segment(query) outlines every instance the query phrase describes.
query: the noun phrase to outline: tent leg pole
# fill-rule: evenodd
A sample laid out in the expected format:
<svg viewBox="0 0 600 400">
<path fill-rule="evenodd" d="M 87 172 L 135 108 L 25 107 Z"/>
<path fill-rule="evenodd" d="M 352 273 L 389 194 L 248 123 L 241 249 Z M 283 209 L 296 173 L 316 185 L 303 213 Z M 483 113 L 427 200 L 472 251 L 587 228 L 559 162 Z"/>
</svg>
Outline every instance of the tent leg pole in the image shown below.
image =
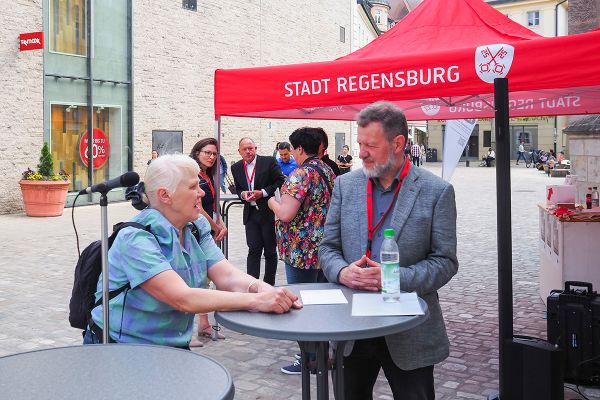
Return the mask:
<svg viewBox="0 0 600 400">
<path fill-rule="evenodd" d="M 216 158 L 216 167 L 214 175 L 215 189 L 215 200 L 216 208 L 215 215 L 216 213 L 217 222 L 221 222 L 222 220 L 220 209 L 220 186 L 221 188 L 220 176 L 221 160 L 220 162 L 221 147 L 220 136 L 221 138 L 220 125 L 220 117 L 216 117 L 214 126 L 215 138 L 217 142 L 217 151 L 218 155 Z M 217 340 L 217 336 L 220 329 L 218 322 L 215 320 L 214 324 L 212 325 L 213 329 L 213 335 L 212 340 Z M 225 237 L 221 244 L 221 250 L 225 245 L 225 241 L 229 239 Z"/>
<path fill-rule="evenodd" d="M 510 142 L 509 117 L 508 78 L 496 78 L 494 82 L 495 119 L 496 159 L 497 215 L 498 282 L 499 334 L 499 399 L 513 399 L 509 392 L 513 382 L 511 370 L 515 366 L 511 356 L 511 347 L 513 335 L 512 249 L 511 222 L 511 193 L 510 170 Z"/>
<path fill-rule="evenodd" d="M 215 204 L 220 205 L 220 189 L 221 185 L 220 178 L 220 173 L 221 163 L 220 159 L 221 151 L 221 143 L 220 139 L 221 135 L 221 117 L 216 117 L 214 124 L 214 130 L 215 138 L 217 142 L 217 151 L 218 155 L 216 158 L 216 166 L 213 178 L 214 178 L 215 186 L 216 190 L 215 191 Z M 217 217 L 217 221 L 221 221 L 220 208 L 218 206 L 216 211 Z"/>
</svg>

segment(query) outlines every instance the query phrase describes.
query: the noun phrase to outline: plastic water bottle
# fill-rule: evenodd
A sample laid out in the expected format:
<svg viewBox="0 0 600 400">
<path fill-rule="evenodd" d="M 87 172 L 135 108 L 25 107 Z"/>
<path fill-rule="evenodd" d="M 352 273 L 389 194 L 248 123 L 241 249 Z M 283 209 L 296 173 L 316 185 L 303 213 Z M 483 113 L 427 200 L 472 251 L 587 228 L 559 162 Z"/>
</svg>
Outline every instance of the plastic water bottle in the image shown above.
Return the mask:
<svg viewBox="0 0 600 400">
<path fill-rule="evenodd" d="M 382 297 L 385 302 L 397 302 L 400 298 L 400 278 L 399 255 L 399 251 L 398 246 L 394 239 L 395 233 L 394 229 L 385 229 L 384 234 L 384 238 L 380 250 L 381 272 Z"/>
<path fill-rule="evenodd" d="M 600 206 L 600 196 L 598 190 L 598 189 L 595 185 L 592 190 L 591 199 L 592 204 L 592 208 L 596 208 Z"/>
</svg>

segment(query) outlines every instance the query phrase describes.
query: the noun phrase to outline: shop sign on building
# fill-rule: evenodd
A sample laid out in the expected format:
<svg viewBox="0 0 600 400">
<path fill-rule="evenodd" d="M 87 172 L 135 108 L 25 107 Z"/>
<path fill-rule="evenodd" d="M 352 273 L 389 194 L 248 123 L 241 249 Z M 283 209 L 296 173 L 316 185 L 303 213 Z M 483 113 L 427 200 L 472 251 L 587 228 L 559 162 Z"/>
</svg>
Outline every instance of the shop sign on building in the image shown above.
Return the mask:
<svg viewBox="0 0 600 400">
<path fill-rule="evenodd" d="M 108 138 L 104 132 L 97 128 L 93 128 L 93 137 L 94 141 L 92 146 L 93 164 L 93 169 L 98 169 L 104 166 L 108 160 L 110 147 Z M 81 137 L 79 145 L 79 153 L 83 163 L 87 168 L 88 164 L 88 132 L 86 131 Z"/>
<path fill-rule="evenodd" d="M 40 49 L 44 48 L 44 32 L 32 32 L 30 33 L 26 33 L 20 34 L 20 51 L 24 51 Z"/>
</svg>

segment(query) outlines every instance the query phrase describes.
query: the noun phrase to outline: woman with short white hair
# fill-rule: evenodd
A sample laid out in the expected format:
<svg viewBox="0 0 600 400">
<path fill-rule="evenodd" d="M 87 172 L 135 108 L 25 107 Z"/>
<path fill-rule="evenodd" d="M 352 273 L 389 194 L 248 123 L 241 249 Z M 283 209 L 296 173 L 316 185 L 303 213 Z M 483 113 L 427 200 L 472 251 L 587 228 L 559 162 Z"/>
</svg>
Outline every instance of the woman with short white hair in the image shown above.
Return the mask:
<svg viewBox="0 0 600 400">
<path fill-rule="evenodd" d="M 245 310 L 279 313 L 302 307 L 299 298 L 285 288 L 275 288 L 239 270 L 226 259 L 212 238 L 209 223 L 200 213 L 201 199 L 204 194 L 198 183 L 198 164 L 190 157 L 179 154 L 160 156 L 149 165 L 144 178 L 148 207 L 131 220 L 150 227 L 150 231 L 127 226 L 120 231 L 108 253 L 109 269 L 109 290 L 113 291 L 129 284 L 130 288 L 110 300 L 109 335 L 112 341 L 123 343 L 143 343 L 188 348 L 192 336 L 194 314 L 214 311 Z M 102 304 L 92 310 L 92 326 L 85 331 L 84 343 L 98 343 L 102 340 L 103 318 Z M 207 277 L 214 282 L 218 290 L 204 289 Z M 102 295 L 102 275 L 97 286 L 96 300 Z M 194 224 L 198 231 L 198 240 L 192 232 Z"/>
</svg>

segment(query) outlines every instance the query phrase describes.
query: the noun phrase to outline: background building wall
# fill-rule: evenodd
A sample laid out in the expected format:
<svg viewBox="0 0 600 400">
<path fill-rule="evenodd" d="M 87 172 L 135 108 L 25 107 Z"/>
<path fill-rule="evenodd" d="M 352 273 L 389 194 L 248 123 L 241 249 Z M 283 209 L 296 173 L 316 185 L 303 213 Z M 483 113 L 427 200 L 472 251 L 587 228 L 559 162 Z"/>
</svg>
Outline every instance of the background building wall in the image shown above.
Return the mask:
<svg viewBox="0 0 600 400">
<path fill-rule="evenodd" d="M 347 0 L 319 1 L 282 0 L 272 1 L 253 0 L 241 2 L 233 0 L 198 2 L 198 10 L 194 12 L 181 8 L 181 3 L 146 0 L 134 4 L 134 168 L 143 173 L 150 154 L 153 129 L 183 130 L 183 152 L 188 153 L 194 143 L 201 138 L 214 135 L 214 115 L 213 98 L 214 70 L 220 68 L 239 68 L 332 60 L 350 52 L 351 7 Z M 259 147 L 259 154 L 272 155 L 276 142 L 286 140 L 294 129 L 303 126 L 322 126 L 329 135 L 331 152 L 335 147 L 334 140 L 336 132 L 345 132 L 346 143 L 350 143 L 350 122 L 288 120 L 275 120 L 223 117 L 222 122 L 222 152 L 228 162 L 240 160 L 237 150 L 239 138 L 246 136 L 254 138 Z M 346 29 L 346 42 L 340 41 L 340 25 Z"/>
<path fill-rule="evenodd" d="M 550 37 L 556 36 L 556 20 L 555 7 L 558 1 L 554 0 L 525 0 L 514 2 L 491 1 L 490 4 L 499 11 L 506 15 L 514 21 L 543 36 Z M 567 35 L 567 5 L 571 2 L 565 2 L 559 6 L 557 10 L 558 16 L 558 36 Z M 529 26 L 527 12 L 539 11 L 539 26 Z"/>
<path fill-rule="evenodd" d="M 578 195 L 577 200 L 583 204 L 585 195 L 588 186 L 600 186 L 600 134 L 597 130 L 592 132 L 578 134 L 572 133 L 568 134 L 569 147 L 571 155 L 571 170 L 573 174 L 577 175 L 577 189 Z M 600 27 L 600 0 L 570 0 L 568 21 L 569 25 L 569 32 L 572 34 L 588 32 Z M 580 116 L 573 116 L 569 118 L 569 122 L 573 122 L 583 117 Z"/>
<path fill-rule="evenodd" d="M 568 25 L 570 34 L 572 34 L 588 32 L 597 28 L 600 26 L 600 0 L 569 0 L 569 6 Z"/>
<path fill-rule="evenodd" d="M 571 173 L 577 176 L 576 182 L 577 190 L 577 197 L 576 201 L 585 205 L 585 195 L 589 186 L 600 186 L 600 133 L 584 132 L 586 133 L 575 133 L 569 134 L 570 147 L 571 153 Z"/>
<path fill-rule="evenodd" d="M 331 60 L 351 52 L 351 18 L 357 3 L 349 0 L 318 0 L 307 2 L 296 0 L 262 1 L 208 0 L 198 1 L 198 11 L 183 10 L 181 1 L 140 0 L 133 3 L 133 165 L 135 170 L 143 174 L 152 148 L 152 130 L 183 130 L 183 152 L 187 153 L 198 139 L 214 135 L 213 81 L 215 69 L 249 67 Z M 17 212 L 23 209 L 18 183 L 22 171 L 29 167 L 36 168 L 44 136 L 43 51 L 19 52 L 18 34 L 43 30 L 43 0 L 12 2 L 0 15 L 0 75 L 4 78 L 0 90 L 0 127 L 4 139 L 0 145 L 0 167 L 5 172 L 0 179 L 0 213 Z M 229 162 L 238 160 L 237 148 L 240 137 L 251 136 L 257 141 L 260 154 L 272 154 L 276 143 L 286 139 L 294 129 L 303 126 L 322 126 L 330 136 L 330 151 L 334 153 L 336 133 L 344 133 L 345 143 L 351 143 L 351 126 L 350 122 L 251 119 L 247 118 L 222 118 L 222 151 Z M 345 28 L 345 40 L 340 39 L 340 27 Z"/>
<path fill-rule="evenodd" d="M 371 22 L 362 5 L 356 5 L 353 10 L 352 31 L 352 51 L 355 51 L 363 47 L 379 36 Z"/>
<path fill-rule="evenodd" d="M 43 50 L 19 51 L 19 33 L 43 31 L 42 9 L 41 0 L 31 0 L 6 3 L 2 8 L 0 28 L 0 74 L 2 81 L 0 88 L 0 130 L 2 137 L 0 144 L 0 170 L 4 172 L 0 176 L 0 213 L 22 210 L 22 201 L 18 183 L 22 172 L 29 167 L 35 169 L 39 161 L 39 157 L 43 142 Z"/>
</svg>

